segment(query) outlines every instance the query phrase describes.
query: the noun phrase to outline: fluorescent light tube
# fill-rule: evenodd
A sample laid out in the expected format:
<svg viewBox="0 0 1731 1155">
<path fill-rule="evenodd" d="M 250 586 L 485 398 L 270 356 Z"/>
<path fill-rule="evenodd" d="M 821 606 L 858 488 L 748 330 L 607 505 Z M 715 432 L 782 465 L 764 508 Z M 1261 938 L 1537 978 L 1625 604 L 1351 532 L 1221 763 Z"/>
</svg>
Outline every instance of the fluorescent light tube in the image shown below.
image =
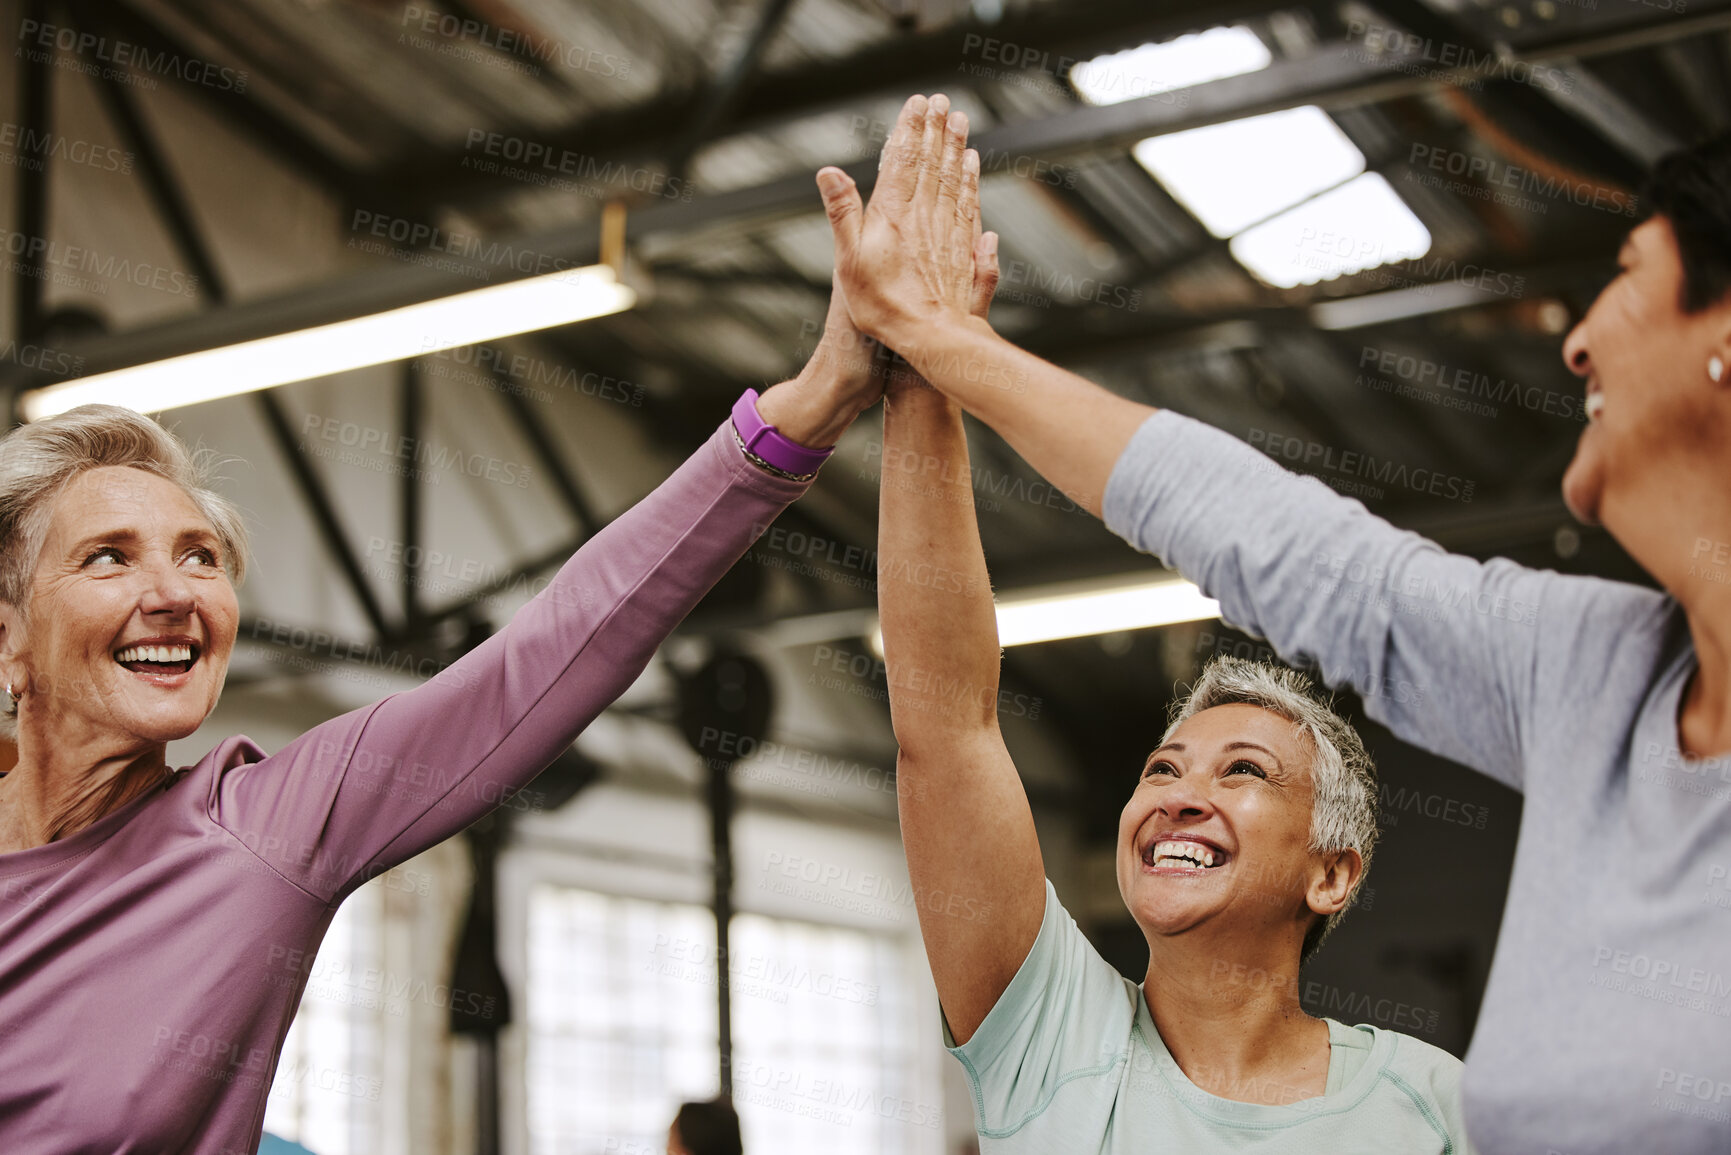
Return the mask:
<svg viewBox="0 0 1731 1155">
<path fill-rule="evenodd" d="M 56 384 L 26 393 L 21 400 L 24 419 L 33 422 L 86 403 L 110 403 L 149 413 L 160 411 L 566 324 L 623 311 L 636 303 L 636 293 L 607 265 L 594 265 L 477 289 L 353 319 L 175 357 Z"/>
<path fill-rule="evenodd" d="M 1308 308 L 1308 319 L 1318 328 L 1338 331 L 1429 315 L 1479 305 L 1500 298 L 1494 290 L 1461 283 L 1457 280 L 1427 284 L 1317 303 Z"/>
<path fill-rule="evenodd" d="M 1219 617 L 1219 602 L 1203 596 L 1198 587 L 1186 580 L 1167 578 L 1152 580 L 1139 574 L 1130 580 L 1102 581 L 1080 586 L 1031 590 L 1004 598 L 997 606 L 999 642 L 1005 647 L 1068 638 L 1139 629 Z"/>
<path fill-rule="evenodd" d="M 1219 618 L 1219 602 L 1204 596 L 1194 583 L 1173 577 L 1149 578 L 1144 572 L 1116 577 L 1033 588 L 1001 598 L 996 607 L 999 643 L 1005 647 Z M 883 653 L 881 625 L 874 628 L 867 643 L 880 658 Z"/>
</svg>

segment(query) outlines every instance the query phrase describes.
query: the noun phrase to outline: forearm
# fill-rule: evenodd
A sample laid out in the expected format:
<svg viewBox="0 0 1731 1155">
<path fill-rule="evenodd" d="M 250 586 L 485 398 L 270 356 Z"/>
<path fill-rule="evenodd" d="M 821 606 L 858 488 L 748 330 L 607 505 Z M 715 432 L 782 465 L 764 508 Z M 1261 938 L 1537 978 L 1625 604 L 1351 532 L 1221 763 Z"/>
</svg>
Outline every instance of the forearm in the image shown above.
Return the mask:
<svg viewBox="0 0 1731 1155">
<path fill-rule="evenodd" d="M 1106 482 L 1132 434 L 1155 409 L 1128 400 L 1017 347 L 997 335 L 984 320 L 970 317 L 966 322 L 933 322 L 885 338 L 937 389 L 998 432 L 1037 471 L 1097 517 L 1101 515 Z"/>
<path fill-rule="evenodd" d="M 369 869 L 398 863 L 467 826 L 500 804 L 531 809 L 535 800 L 520 793 L 592 720 L 637 678 L 664 639 L 804 486 L 767 475 L 745 461 L 724 425 L 664 483 L 588 541 L 501 631 L 442 672 L 428 662 L 406 667 L 429 677 L 426 684 L 317 727 L 267 761 L 226 779 L 222 821 L 239 830 L 270 830 L 283 861 L 272 865 L 326 898 Z M 328 869 L 333 861 L 352 874 L 337 878 Z"/>
<path fill-rule="evenodd" d="M 1013 977 L 1038 933 L 1044 906 L 1043 864 L 1027 798 L 996 723 L 999 654 L 994 607 L 973 508 L 973 494 L 960 408 L 933 390 L 896 392 L 887 400 L 879 547 L 879 595 L 892 717 L 898 742 L 898 811 L 922 933 L 945 1015 L 958 1041 L 971 1037 Z"/>
<path fill-rule="evenodd" d="M 878 590 L 893 726 L 904 755 L 917 758 L 983 730 L 995 730 L 1000 655 L 994 607 L 973 504 L 972 480 L 960 406 L 931 389 L 901 391 L 886 402 L 879 526 Z"/>
<path fill-rule="evenodd" d="M 1560 579 L 1496 558 L 1487 563 L 1448 553 L 1414 533 L 1395 527 L 1317 479 L 1298 476 L 1236 438 L 1176 413 L 1165 412 L 1136 431 L 1113 473 L 1105 516 L 1106 526 L 1138 548 L 1161 558 L 1219 601 L 1224 620 L 1266 640 L 1284 660 L 1319 670 L 1329 685 L 1351 684 L 1363 696 L 1367 713 L 1406 740 L 1509 781 L 1517 779 L 1521 762 L 1519 718 L 1528 717 L 1542 592 Z M 1444 486 L 1453 479 L 1367 455 L 1358 463 L 1362 476 Z"/>
</svg>

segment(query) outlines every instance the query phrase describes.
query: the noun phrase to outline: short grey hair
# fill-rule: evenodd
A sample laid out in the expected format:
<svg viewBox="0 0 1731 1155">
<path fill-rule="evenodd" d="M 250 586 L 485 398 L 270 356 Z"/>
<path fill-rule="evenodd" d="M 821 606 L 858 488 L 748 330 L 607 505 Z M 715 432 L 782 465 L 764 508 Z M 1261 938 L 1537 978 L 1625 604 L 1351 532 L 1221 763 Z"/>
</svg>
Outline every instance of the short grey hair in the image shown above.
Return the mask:
<svg viewBox="0 0 1731 1155">
<path fill-rule="evenodd" d="M 221 546 L 225 570 L 237 585 L 245 578 L 247 534 L 239 509 L 209 488 L 217 463 L 215 453 L 205 449 L 193 451 L 154 420 L 131 410 L 111 405 L 84 405 L 39 422 L 22 426 L 0 440 L 0 599 L 27 614 L 30 591 L 53 499 L 82 472 L 108 466 L 130 467 L 155 475 L 179 486 L 214 528 Z M 0 733 L 14 734 L 15 719 L 0 716 Z"/>
<path fill-rule="evenodd" d="M 1365 869 L 1343 909 L 1314 923 L 1304 938 L 1301 959 L 1309 959 L 1352 906 L 1365 877 L 1378 837 L 1378 786 L 1375 767 L 1357 731 L 1334 709 L 1332 697 L 1322 697 L 1309 676 L 1285 667 L 1227 656 L 1212 658 L 1187 694 L 1173 703 L 1161 746 L 1167 742 L 1181 723 L 1204 710 L 1227 704 L 1247 704 L 1260 707 L 1295 724 L 1311 741 L 1315 755 L 1312 762 L 1313 804 L 1310 833 L 1310 851 L 1324 853 L 1353 849 L 1359 853 Z"/>
</svg>

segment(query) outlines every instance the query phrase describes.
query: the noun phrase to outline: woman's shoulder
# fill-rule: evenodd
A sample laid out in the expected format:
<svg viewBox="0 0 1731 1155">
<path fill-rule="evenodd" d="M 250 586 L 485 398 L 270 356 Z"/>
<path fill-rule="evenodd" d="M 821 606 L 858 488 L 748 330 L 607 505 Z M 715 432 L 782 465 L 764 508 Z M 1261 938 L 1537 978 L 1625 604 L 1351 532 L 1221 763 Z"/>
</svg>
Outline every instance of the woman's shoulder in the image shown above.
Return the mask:
<svg viewBox="0 0 1731 1155">
<path fill-rule="evenodd" d="M 1453 1090 L 1458 1087 L 1463 1061 L 1450 1052 L 1415 1035 L 1366 1023 L 1347 1025 L 1333 1019 L 1325 1019 L 1329 1026 L 1331 1047 L 1337 1051 L 1358 1051 L 1363 1053 L 1365 1065 L 1392 1073 L 1408 1082 Z"/>
<path fill-rule="evenodd" d="M 1415 1110 L 1429 1131 L 1446 1144 L 1443 1150 L 1472 1151 L 1466 1132 L 1461 1096 L 1462 1061 L 1451 1053 L 1416 1036 L 1363 1023 L 1349 1026 L 1328 1018 L 1334 1063 L 1364 1047 L 1359 1067 L 1338 1091 L 1348 1102 L 1367 1105 L 1374 1102 L 1399 1104 L 1395 1113 L 1404 1115 Z"/>
<path fill-rule="evenodd" d="M 173 772 L 177 778 L 191 779 L 204 778 L 217 778 L 233 770 L 265 760 L 269 755 L 260 745 L 244 735 L 231 735 L 220 740 L 192 764 L 182 766 Z M 171 758 L 183 751 L 170 747 Z M 188 744 L 196 740 L 196 734 L 193 739 L 187 740 Z"/>
<path fill-rule="evenodd" d="M 224 777 L 233 772 L 265 762 L 271 756 L 261 747 L 245 735 L 232 735 L 220 740 L 195 762 L 172 771 L 168 785 L 171 791 L 207 809 L 214 804 Z M 170 747 L 171 760 L 181 751 Z"/>
<path fill-rule="evenodd" d="M 1680 606 L 1667 591 L 1629 581 L 1584 574 L 1564 574 L 1550 569 L 1524 570 L 1527 580 L 1539 594 L 1536 618 L 1541 629 L 1550 626 L 1562 636 L 1615 645 L 1662 643 L 1680 617 Z M 1500 558 L 1486 564 L 1521 570 L 1516 564 Z"/>
</svg>

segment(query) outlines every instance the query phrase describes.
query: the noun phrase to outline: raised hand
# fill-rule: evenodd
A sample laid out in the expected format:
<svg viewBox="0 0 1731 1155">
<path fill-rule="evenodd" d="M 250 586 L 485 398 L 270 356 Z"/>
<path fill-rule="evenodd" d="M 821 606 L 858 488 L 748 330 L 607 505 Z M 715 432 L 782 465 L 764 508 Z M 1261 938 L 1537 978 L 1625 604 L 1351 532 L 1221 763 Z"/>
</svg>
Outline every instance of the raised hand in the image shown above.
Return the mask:
<svg viewBox="0 0 1731 1155">
<path fill-rule="evenodd" d="M 837 278 L 833 278 L 831 296 L 821 337 L 808 363 L 806 374 L 821 373 L 834 379 L 840 389 L 865 409 L 884 394 L 885 366 L 891 356 L 879 342 L 863 333 L 854 325 Z"/>
<path fill-rule="evenodd" d="M 836 279 L 821 338 L 806 365 L 793 380 L 776 385 L 764 393 L 757 404 L 759 416 L 796 442 L 813 448 L 834 445 L 856 417 L 884 396 L 888 364 L 892 359 L 879 343 L 859 332 L 852 321 Z"/>
<path fill-rule="evenodd" d="M 983 321 L 987 319 L 1000 274 L 997 256 L 997 234 L 985 231 L 975 242 L 975 268 L 970 315 Z M 879 346 L 883 364 L 887 366 L 883 392 L 887 400 L 896 398 L 911 390 L 931 391 L 933 387 L 908 361 L 884 346 Z M 836 291 L 836 300 L 841 296 L 839 286 Z M 862 336 L 862 340 L 870 342 L 871 338 Z"/>
<path fill-rule="evenodd" d="M 980 167 L 978 154 L 966 147 L 966 114 L 951 111 L 944 94 L 931 97 L 913 96 L 905 104 L 880 159 L 880 174 L 869 205 L 863 205 L 856 185 L 840 168 L 825 168 L 816 175 L 836 241 L 836 278 L 855 326 L 892 346 L 922 323 L 983 315 L 996 281 L 996 236 L 981 232 L 978 196 Z"/>
</svg>

